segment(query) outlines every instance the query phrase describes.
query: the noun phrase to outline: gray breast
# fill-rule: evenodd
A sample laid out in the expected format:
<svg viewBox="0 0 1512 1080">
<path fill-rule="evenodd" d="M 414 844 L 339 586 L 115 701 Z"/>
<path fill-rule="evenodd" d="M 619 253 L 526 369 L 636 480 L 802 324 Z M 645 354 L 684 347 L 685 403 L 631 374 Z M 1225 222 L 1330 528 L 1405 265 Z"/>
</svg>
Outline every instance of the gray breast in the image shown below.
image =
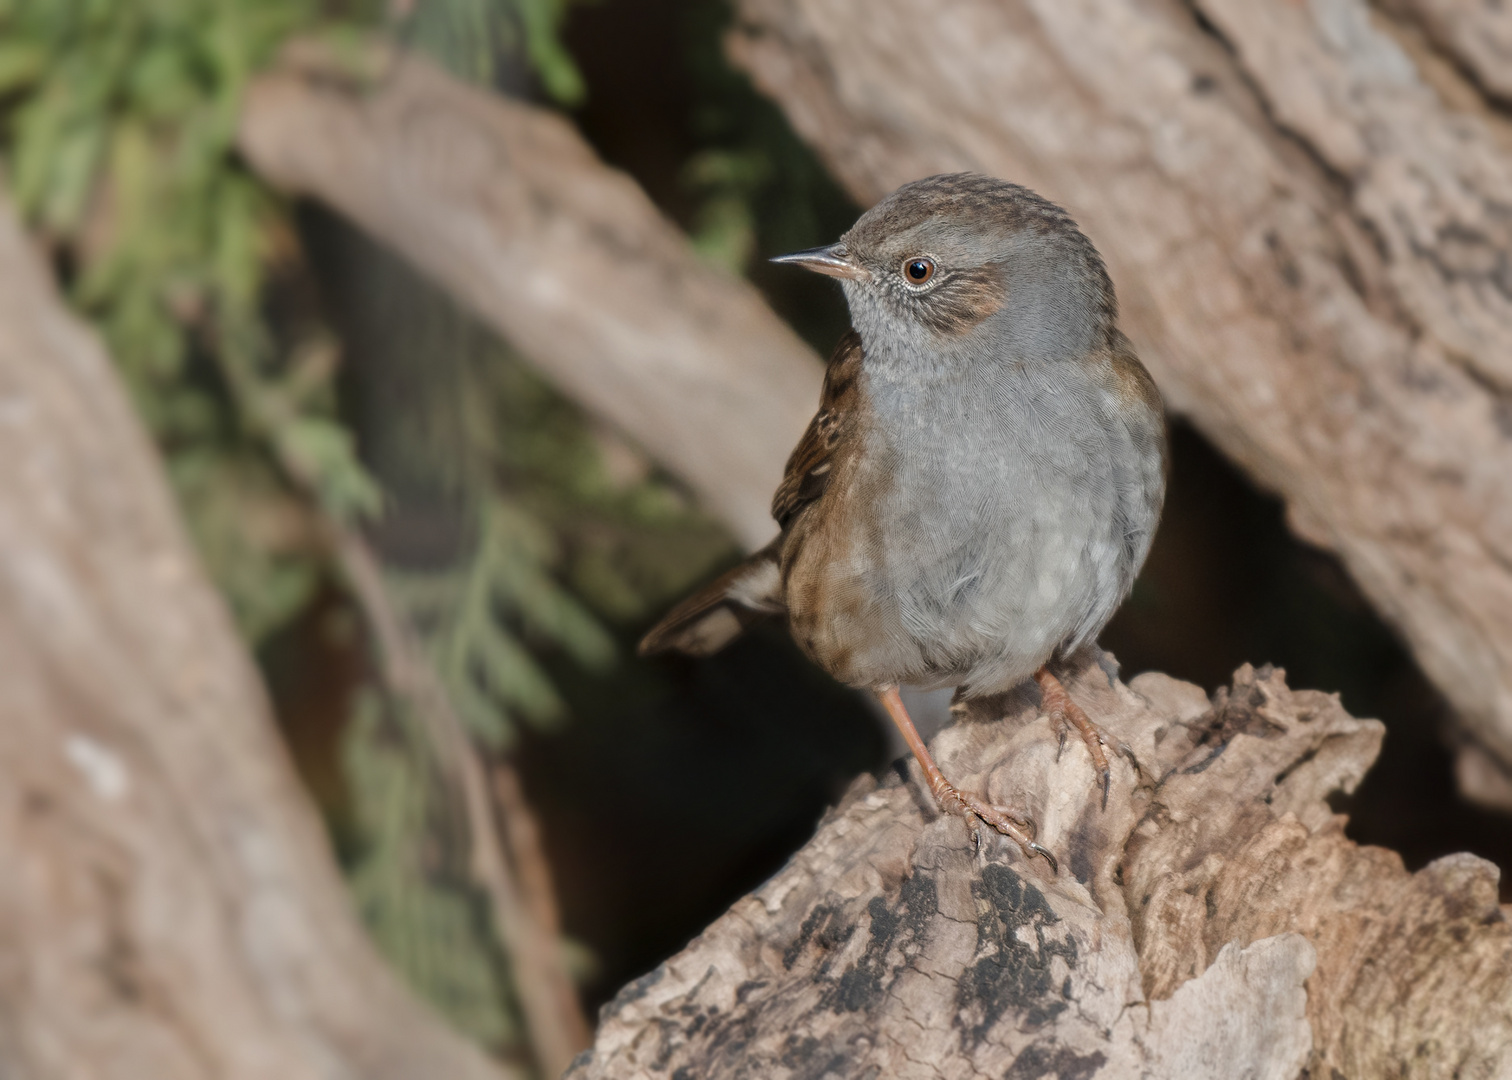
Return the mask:
<svg viewBox="0 0 1512 1080">
<path fill-rule="evenodd" d="M 877 420 L 869 460 L 893 471 L 877 509 L 879 526 L 868 562 L 868 590 L 895 621 L 890 648 L 877 654 L 879 663 L 910 668 L 879 678 L 933 685 L 965 685 L 972 694 L 996 693 L 1025 679 L 1056 651 L 1096 636 L 1125 596 L 1155 523 L 1137 521 L 1148 504 L 1148 470 L 1129 467 L 1134 448 L 1111 389 L 1090 379 L 1083 364 L 975 364 L 967 377 L 921 385 L 872 377 L 868 389 Z"/>
</svg>

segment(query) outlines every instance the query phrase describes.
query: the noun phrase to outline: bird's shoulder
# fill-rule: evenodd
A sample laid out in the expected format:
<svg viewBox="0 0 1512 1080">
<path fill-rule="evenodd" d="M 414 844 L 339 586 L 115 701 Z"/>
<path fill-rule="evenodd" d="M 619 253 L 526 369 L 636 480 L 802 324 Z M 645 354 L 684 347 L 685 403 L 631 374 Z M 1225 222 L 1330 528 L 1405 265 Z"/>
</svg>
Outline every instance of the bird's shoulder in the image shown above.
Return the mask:
<svg viewBox="0 0 1512 1080">
<path fill-rule="evenodd" d="M 1132 345 L 1122 333 L 1116 333 L 1110 349 L 1108 370 L 1112 391 L 1118 404 L 1118 413 L 1136 447 L 1158 457 L 1162 488 L 1169 471 L 1168 437 L 1162 397 L 1153 378 L 1137 356 Z"/>
<path fill-rule="evenodd" d="M 1120 332 L 1115 331 L 1107 349 L 1111 379 L 1114 391 L 1122 405 L 1128 408 L 1139 409 L 1156 416 L 1163 415 L 1163 402 L 1155 381 L 1138 357 L 1131 342 Z"/>
<path fill-rule="evenodd" d="M 860 377 L 864 350 L 858 333 L 851 329 L 840 339 L 827 366 L 819 408 L 788 460 L 783 478 L 773 498 L 772 515 L 784 530 L 797 514 L 822 496 L 834 473 L 837 456 L 843 452 L 845 433 L 850 430 L 860 410 Z"/>
</svg>

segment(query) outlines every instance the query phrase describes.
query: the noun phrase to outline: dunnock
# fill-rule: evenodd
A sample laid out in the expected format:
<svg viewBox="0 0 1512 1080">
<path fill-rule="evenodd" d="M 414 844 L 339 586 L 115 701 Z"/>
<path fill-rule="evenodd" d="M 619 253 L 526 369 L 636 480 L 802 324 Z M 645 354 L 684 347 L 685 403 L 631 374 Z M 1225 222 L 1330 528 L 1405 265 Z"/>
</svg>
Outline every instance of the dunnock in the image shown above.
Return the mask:
<svg viewBox="0 0 1512 1080">
<path fill-rule="evenodd" d="M 1098 252 L 1062 209 L 1023 187 L 980 175 L 951 173 L 906 184 L 866 213 L 836 244 L 777 258 L 841 280 L 853 323 L 829 362 L 819 408 L 790 459 L 771 508 L 782 532 L 768 546 L 673 609 L 640 644 L 643 656 L 672 648 L 702 656 L 719 649 L 755 617 L 785 617 L 800 648 L 838 680 L 875 692 L 916 756 L 941 810 L 989 824 L 1054 865 L 1054 857 L 1034 841 L 1032 822 L 953 787 L 940 773 L 902 704 L 898 684 L 955 688 L 963 699 L 1002 693 L 1034 677 L 1045 708 L 1062 730 L 1076 726 L 1093 759 L 1106 801 L 1110 775 L 1103 736 L 1050 670 L 1101 631 L 1127 594 L 1151 544 L 1164 496 L 1166 441 L 1160 394 L 1118 326 L 1115 292 Z"/>
</svg>

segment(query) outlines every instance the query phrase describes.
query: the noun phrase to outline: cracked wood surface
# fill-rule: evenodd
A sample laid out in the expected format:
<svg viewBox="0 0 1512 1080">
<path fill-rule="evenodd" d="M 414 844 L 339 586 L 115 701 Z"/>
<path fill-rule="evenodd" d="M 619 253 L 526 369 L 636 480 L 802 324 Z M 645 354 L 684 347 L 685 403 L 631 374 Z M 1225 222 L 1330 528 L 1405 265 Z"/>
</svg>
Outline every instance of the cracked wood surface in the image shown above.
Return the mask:
<svg viewBox="0 0 1512 1080">
<path fill-rule="evenodd" d="M 0 1077 L 108 1080 L 394 1080 L 423 1076 L 493 1080 L 516 1074 L 494 1066 L 405 993 L 369 944 L 352 910 L 317 816 L 293 772 L 252 664 L 184 535 L 162 469 L 99 342 L 65 307 L 6 200 L 0 202 L 0 512 L 0 922 Z"/>
<path fill-rule="evenodd" d="M 1477 799 L 1512 809 L 1512 123 L 1486 96 L 1505 95 L 1512 69 L 1512 8 L 1469 0 L 1390 0 L 1391 16 L 1358 0 L 1252 3 L 1245 0 L 1126 0 L 742 0 L 730 51 L 864 205 L 910 178 L 968 168 L 1023 182 L 1067 207 L 1106 256 L 1124 308 L 1123 321 L 1170 403 L 1262 485 L 1284 496 L 1300 536 L 1338 552 L 1374 606 L 1396 627 L 1462 718 L 1461 788 Z"/>
<path fill-rule="evenodd" d="M 1113 686 L 1094 665 L 1069 685 L 1106 731 L 1129 744 L 1141 769 L 1118 757 L 1108 810 L 1101 810 L 1087 753 L 1074 739 L 1060 758 L 1048 721 L 1023 697 L 980 706 L 938 736 L 932 747 L 947 776 L 1034 816 L 1041 839 L 1062 858 L 1059 877 L 995 834 L 976 853 L 963 823 L 925 807 L 920 777 L 859 780 L 787 866 L 666 963 L 625 988 L 603 1012 L 596 1041 L 567 1074 L 568 1080 L 995 1078 L 1017 1080 L 1143 1077 L 1167 1079 L 1512 1076 L 1512 929 L 1497 902 L 1495 867 L 1470 855 L 1450 856 L 1409 875 L 1393 853 L 1351 843 L 1326 798 L 1354 788 L 1380 749 L 1380 723 L 1349 717 L 1331 694 L 1289 690 L 1280 672 L 1244 668 L 1210 701 L 1198 687 L 1152 673 Z"/>
</svg>

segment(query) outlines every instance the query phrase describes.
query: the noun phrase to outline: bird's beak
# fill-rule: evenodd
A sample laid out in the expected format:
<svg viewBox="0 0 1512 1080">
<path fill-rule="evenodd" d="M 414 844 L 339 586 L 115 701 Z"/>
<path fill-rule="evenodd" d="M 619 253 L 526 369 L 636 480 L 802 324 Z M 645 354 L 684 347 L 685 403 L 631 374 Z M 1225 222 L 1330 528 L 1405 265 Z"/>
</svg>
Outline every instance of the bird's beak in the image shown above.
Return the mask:
<svg viewBox="0 0 1512 1080">
<path fill-rule="evenodd" d="M 870 280 L 872 276 L 869 271 L 850 259 L 843 244 L 837 243 L 826 246 L 774 257 L 770 261 L 774 263 L 797 265 L 812 271 L 830 276 L 860 281 Z"/>
</svg>

